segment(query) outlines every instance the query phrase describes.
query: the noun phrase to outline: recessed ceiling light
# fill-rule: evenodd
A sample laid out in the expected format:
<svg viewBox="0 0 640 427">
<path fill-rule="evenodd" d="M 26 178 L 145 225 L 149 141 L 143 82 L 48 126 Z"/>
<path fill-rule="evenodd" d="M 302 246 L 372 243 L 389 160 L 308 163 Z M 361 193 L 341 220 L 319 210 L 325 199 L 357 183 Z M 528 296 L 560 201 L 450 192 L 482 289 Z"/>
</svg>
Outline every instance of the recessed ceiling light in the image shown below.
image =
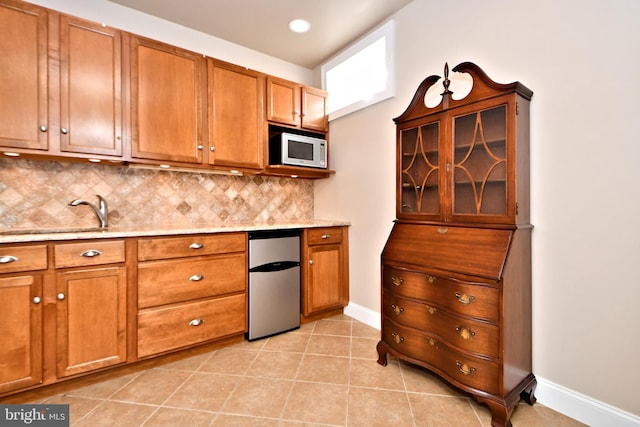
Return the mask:
<svg viewBox="0 0 640 427">
<path fill-rule="evenodd" d="M 311 25 L 310 24 L 307 20 L 301 19 L 295 19 L 289 22 L 289 29 L 294 32 L 299 33 L 304 33 L 308 31 L 309 31 Z"/>
</svg>

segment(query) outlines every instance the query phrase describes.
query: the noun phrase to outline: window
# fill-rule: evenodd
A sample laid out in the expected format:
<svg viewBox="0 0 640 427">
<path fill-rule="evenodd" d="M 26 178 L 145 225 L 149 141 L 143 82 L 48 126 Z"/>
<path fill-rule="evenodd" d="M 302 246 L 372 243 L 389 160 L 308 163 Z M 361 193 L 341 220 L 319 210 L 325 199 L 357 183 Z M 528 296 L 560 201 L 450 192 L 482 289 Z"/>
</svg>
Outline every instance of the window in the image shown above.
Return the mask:
<svg viewBox="0 0 640 427">
<path fill-rule="evenodd" d="M 395 96 L 394 73 L 394 21 L 391 20 L 321 66 L 322 81 L 324 89 L 329 93 L 328 104 L 329 120 L 333 120 L 391 97 Z"/>
</svg>

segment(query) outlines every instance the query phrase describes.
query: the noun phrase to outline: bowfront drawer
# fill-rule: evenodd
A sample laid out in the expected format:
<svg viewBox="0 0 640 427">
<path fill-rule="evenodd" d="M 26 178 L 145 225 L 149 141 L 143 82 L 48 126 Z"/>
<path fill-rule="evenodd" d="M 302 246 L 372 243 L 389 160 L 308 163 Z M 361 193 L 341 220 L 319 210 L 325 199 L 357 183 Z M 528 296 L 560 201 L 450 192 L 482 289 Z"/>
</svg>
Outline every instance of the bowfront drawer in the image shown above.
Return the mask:
<svg viewBox="0 0 640 427">
<path fill-rule="evenodd" d="M 385 289 L 396 295 L 419 299 L 437 304 L 460 314 L 497 321 L 499 320 L 500 297 L 498 288 L 492 287 L 487 284 L 467 282 L 451 279 L 447 279 L 418 272 L 396 269 L 385 265 L 383 276 L 383 285 Z"/>
<path fill-rule="evenodd" d="M 499 330 L 497 326 L 483 322 L 474 321 L 454 315 L 438 306 L 419 303 L 395 296 L 385 290 L 383 297 L 383 315 L 397 323 L 421 330 L 439 337 L 456 347 L 462 350 L 497 358 L 499 347 Z"/>
<path fill-rule="evenodd" d="M 74 243 L 56 244 L 54 250 L 55 268 L 75 267 L 117 263 L 121 263 L 125 261 L 125 244 L 123 240 L 111 241 L 106 241 L 97 239 L 90 242 Z"/>
<path fill-rule="evenodd" d="M 138 307 L 142 308 L 208 297 L 235 292 L 242 292 L 246 291 L 247 260 L 245 254 L 235 254 L 206 259 L 193 259 L 170 261 L 154 261 L 138 264 Z"/>
<path fill-rule="evenodd" d="M 246 294 L 225 297 L 183 304 L 162 308 L 142 310 L 138 314 L 138 356 L 143 357 L 176 349 L 229 335 L 246 332 Z"/>
<path fill-rule="evenodd" d="M 246 251 L 247 247 L 247 237 L 246 233 L 222 233 L 210 235 L 198 235 L 183 237 L 144 238 L 138 240 L 138 261 L 167 259 L 194 256 L 197 256 Z"/>
<path fill-rule="evenodd" d="M 498 363 L 474 357 L 464 353 L 453 350 L 447 344 L 428 334 L 424 334 L 393 322 L 387 319 L 385 326 L 383 339 L 396 351 L 417 360 L 438 368 L 447 376 L 461 384 L 493 394 L 500 393 L 499 386 L 500 371 Z"/>
<path fill-rule="evenodd" d="M 342 242 L 342 227 L 329 227 L 327 228 L 313 228 L 307 229 L 307 237 L 308 245 L 329 244 L 334 244 Z"/>
<path fill-rule="evenodd" d="M 47 269 L 47 245 L 37 245 L 35 246 L 0 246 L 0 274 L 5 273 L 28 271 Z"/>
</svg>

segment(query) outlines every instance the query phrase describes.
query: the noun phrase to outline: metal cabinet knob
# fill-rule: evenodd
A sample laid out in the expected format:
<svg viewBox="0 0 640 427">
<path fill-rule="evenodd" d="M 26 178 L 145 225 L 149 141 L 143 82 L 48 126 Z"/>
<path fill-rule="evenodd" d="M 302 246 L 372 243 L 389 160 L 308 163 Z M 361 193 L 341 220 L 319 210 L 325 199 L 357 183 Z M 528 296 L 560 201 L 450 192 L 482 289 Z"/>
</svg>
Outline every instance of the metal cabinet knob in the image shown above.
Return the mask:
<svg viewBox="0 0 640 427">
<path fill-rule="evenodd" d="M 204 275 L 193 275 L 188 279 L 191 281 L 202 281 L 204 279 Z"/>
<path fill-rule="evenodd" d="M 210 149 L 211 152 L 214 152 L 216 150 L 215 146 L 211 146 Z"/>
<path fill-rule="evenodd" d="M 309 264 L 312 265 L 314 264 L 314 261 L 313 260 L 309 260 Z"/>
<path fill-rule="evenodd" d="M 65 299 L 65 294 L 63 293 L 58 293 L 57 295 L 57 299 L 61 301 Z"/>
<path fill-rule="evenodd" d="M 203 150 L 203 145 L 198 145 L 197 148 L 199 150 Z"/>
<path fill-rule="evenodd" d="M 46 125 L 41 125 L 39 128 L 40 131 L 42 132 L 46 132 L 48 129 Z"/>
<path fill-rule="evenodd" d="M 189 247 L 191 249 L 200 249 L 204 247 L 204 244 L 195 242 L 195 243 L 190 244 Z"/>
<path fill-rule="evenodd" d="M 330 238 L 330 235 L 328 234 L 324 234 L 320 237 L 323 239 L 327 239 Z"/>
<path fill-rule="evenodd" d="M 68 135 L 68 129 L 64 127 L 61 128 L 61 133 L 66 135 L 67 133 Z"/>
<path fill-rule="evenodd" d="M 35 304 L 39 304 L 41 302 L 41 298 L 37 296 L 33 298 L 33 303 Z"/>
<path fill-rule="evenodd" d="M 191 326 L 200 326 L 203 322 L 204 324 L 204 319 L 197 318 L 190 321 L 189 324 Z"/>
</svg>

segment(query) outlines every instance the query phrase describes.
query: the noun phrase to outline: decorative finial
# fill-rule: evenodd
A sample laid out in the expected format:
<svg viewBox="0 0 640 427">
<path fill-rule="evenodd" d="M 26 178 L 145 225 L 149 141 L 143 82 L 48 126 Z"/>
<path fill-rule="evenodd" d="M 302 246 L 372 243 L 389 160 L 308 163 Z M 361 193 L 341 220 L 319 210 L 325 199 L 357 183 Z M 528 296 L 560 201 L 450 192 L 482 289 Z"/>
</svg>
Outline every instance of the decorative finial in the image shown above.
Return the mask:
<svg viewBox="0 0 640 427">
<path fill-rule="evenodd" d="M 443 80 L 444 91 L 441 95 L 443 96 L 448 94 L 449 95 L 453 94 L 453 92 L 449 90 L 450 81 L 448 77 L 449 73 L 449 70 L 448 63 L 445 63 L 444 70 L 444 82 Z"/>
</svg>

